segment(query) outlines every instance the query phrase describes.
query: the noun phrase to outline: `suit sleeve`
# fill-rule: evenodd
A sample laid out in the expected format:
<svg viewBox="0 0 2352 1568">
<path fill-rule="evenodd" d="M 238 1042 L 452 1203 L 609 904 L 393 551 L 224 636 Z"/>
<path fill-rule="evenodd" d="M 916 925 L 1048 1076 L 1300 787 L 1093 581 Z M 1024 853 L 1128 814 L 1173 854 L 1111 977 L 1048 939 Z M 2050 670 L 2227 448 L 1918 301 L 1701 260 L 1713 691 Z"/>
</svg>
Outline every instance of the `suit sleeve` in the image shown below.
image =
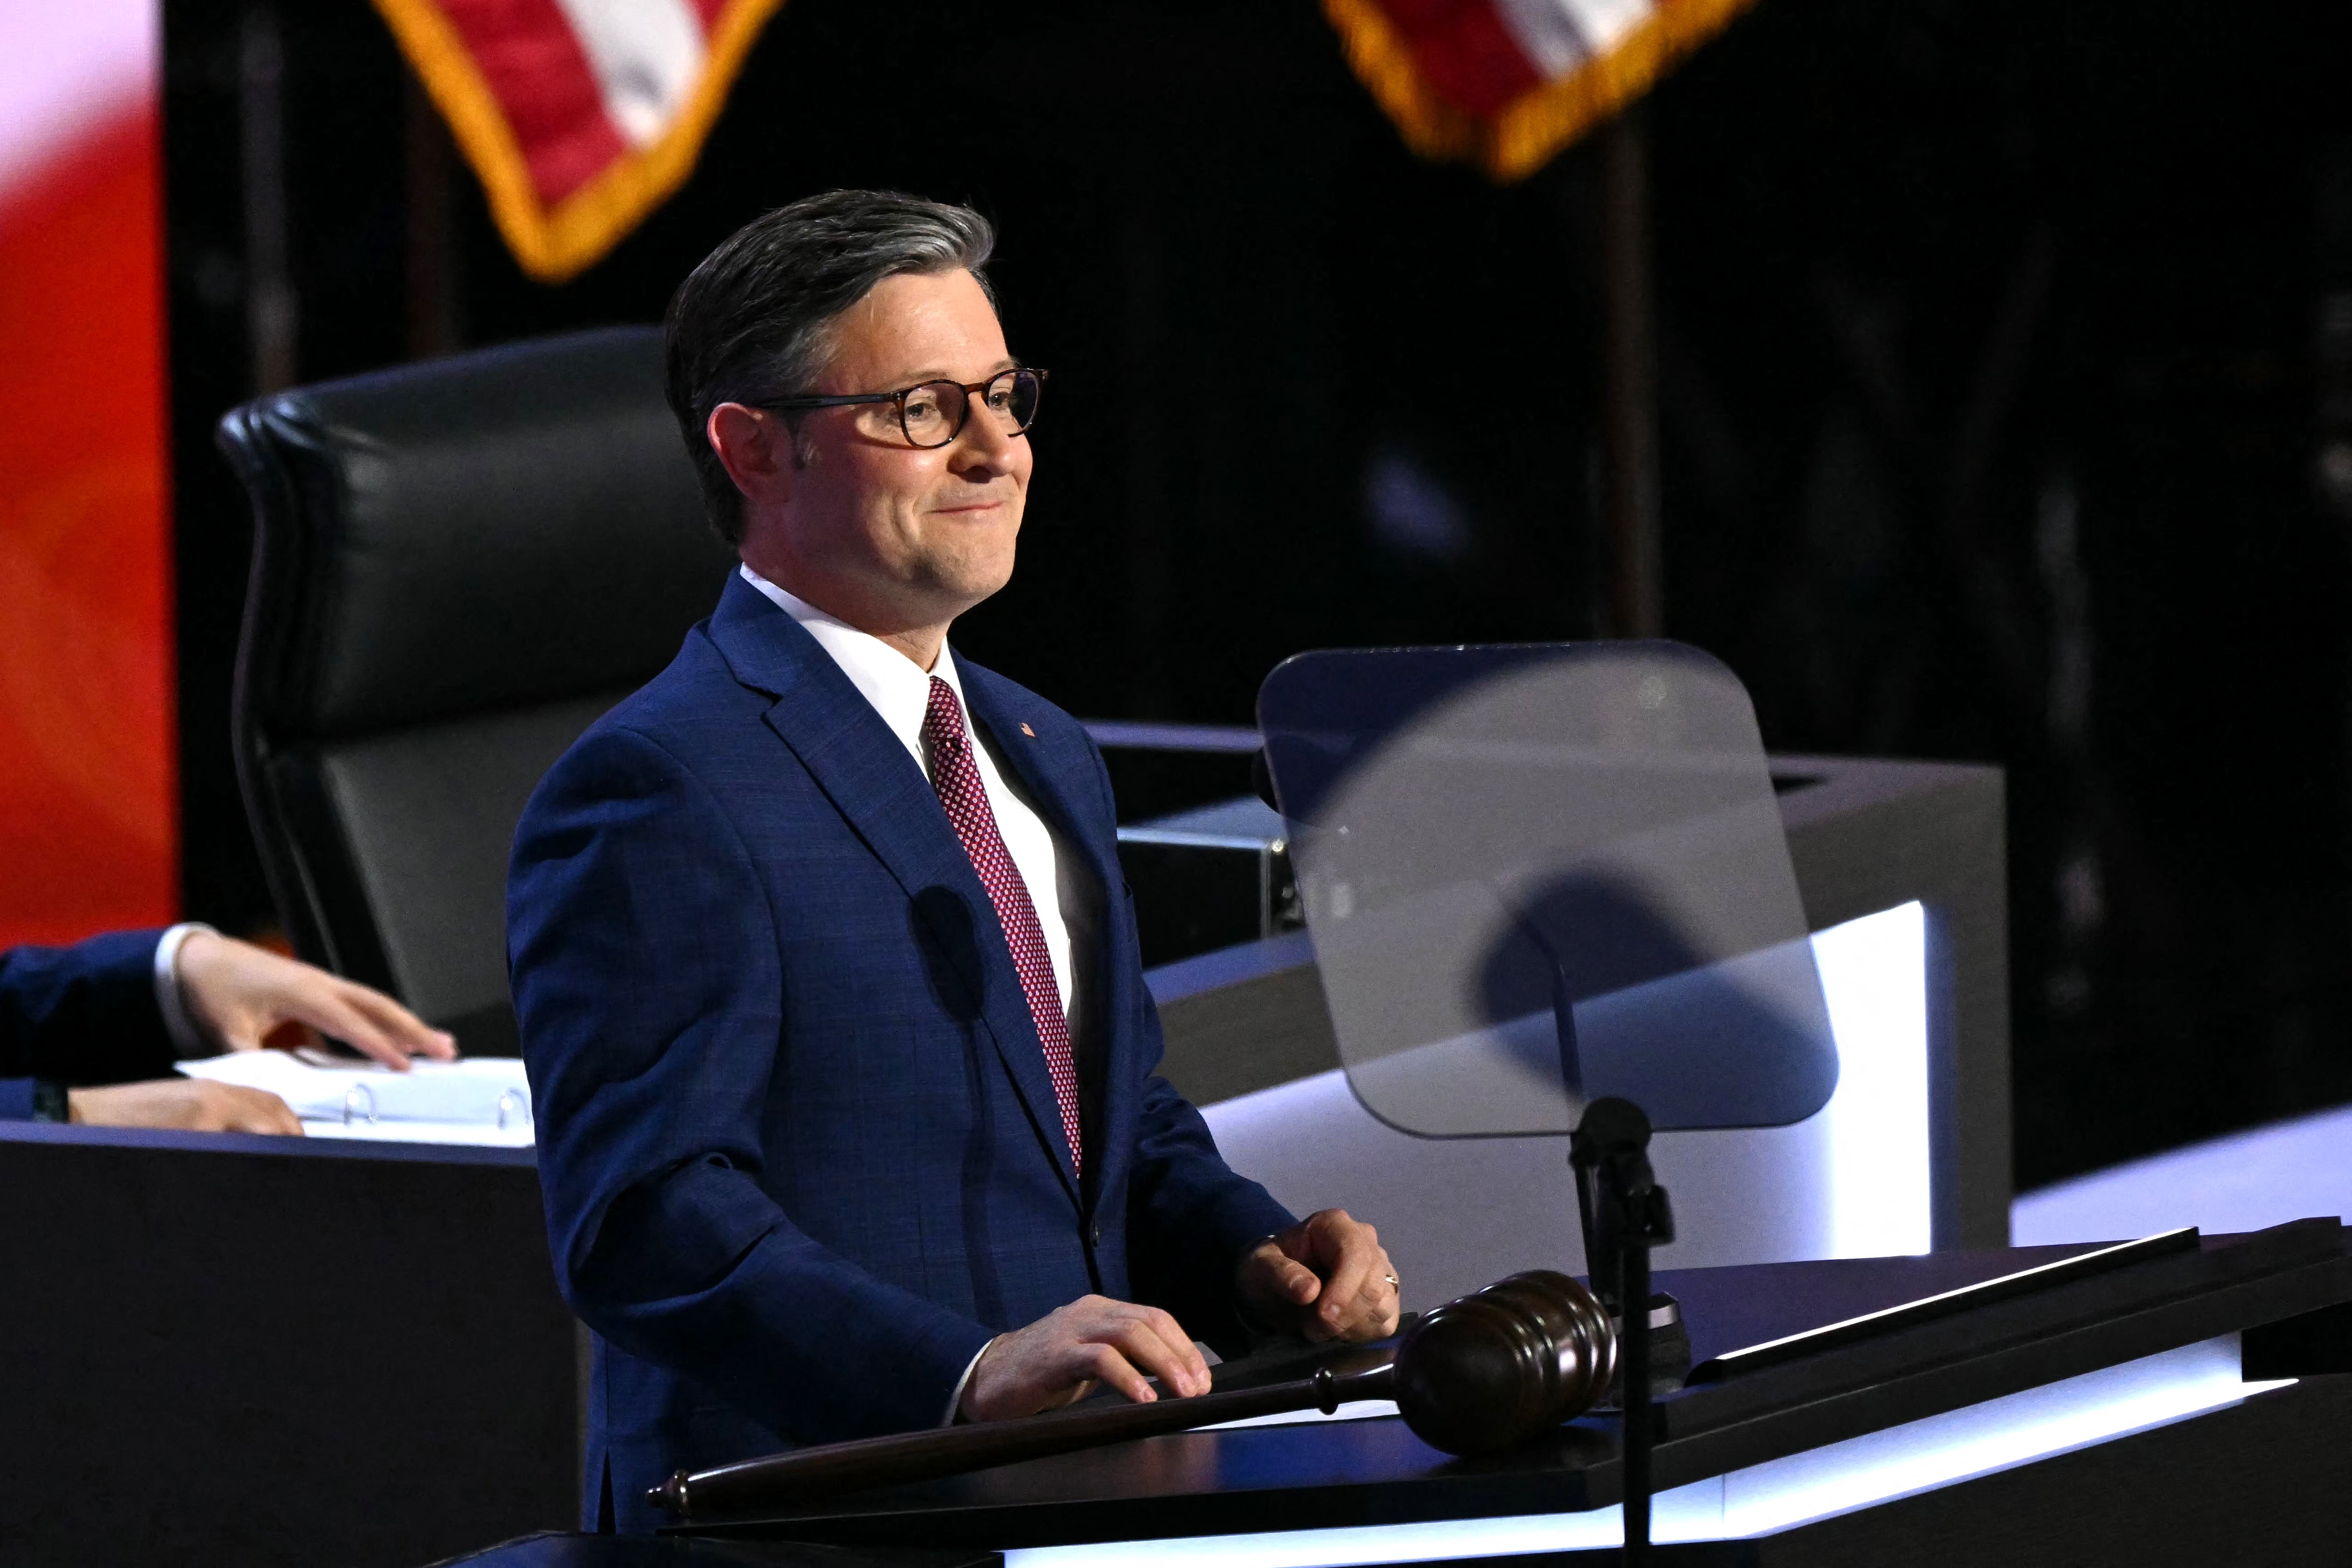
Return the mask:
<svg viewBox="0 0 2352 1568">
<path fill-rule="evenodd" d="M 158 930 L 110 932 L 66 948 L 21 947 L 0 953 L 0 1115 L 29 1116 L 32 1079 L 47 1079 L 71 1084 L 98 1084 L 170 1076 L 176 1058 L 155 995 L 154 965 Z"/>
<path fill-rule="evenodd" d="M 1135 1161 L 1129 1184 L 1128 1222 L 1130 1276 L 1139 1299 L 1167 1309 L 1192 1333 L 1230 1357 L 1248 1348 L 1234 1287 L 1234 1270 L 1243 1252 L 1257 1240 L 1295 1224 L 1296 1217 L 1258 1183 L 1234 1173 L 1224 1162 L 1201 1113 L 1155 1071 L 1162 1049 L 1156 1009 L 1148 992 L 1139 987 L 1145 1059 L 1153 1066 L 1140 1090 Z"/>
<path fill-rule="evenodd" d="M 1105 930 L 1120 931 L 1126 949 L 1116 961 L 1134 970 L 1134 1016 L 1128 1020 L 1143 1079 L 1139 1089 L 1136 1142 L 1129 1191 L 1128 1223 L 1130 1279 L 1138 1298 L 1170 1310 L 1190 1331 L 1221 1349 L 1244 1343 L 1233 1285 L 1234 1268 L 1243 1251 L 1258 1239 L 1289 1226 L 1297 1218 L 1259 1184 L 1235 1173 L 1225 1163 L 1201 1113 L 1157 1072 L 1165 1047 L 1156 1005 L 1143 979 L 1131 914 L 1124 921 L 1106 920 Z M 1087 741 L 1105 810 L 1117 819 L 1108 768 Z M 1124 889 L 1108 890 L 1110 898 L 1125 899 Z"/>
<path fill-rule="evenodd" d="M 513 994 L 533 1094 L 551 1253 L 563 1294 L 584 1321 L 627 1352 L 688 1374 L 796 1443 L 935 1426 L 945 1400 L 992 1331 L 877 1279 L 802 1233 L 761 1187 L 763 1110 L 782 1039 L 783 975 L 768 893 L 741 842 L 706 787 L 649 737 L 618 729 L 594 731 L 552 770 L 522 817 L 509 879 L 508 921 Z"/>
</svg>

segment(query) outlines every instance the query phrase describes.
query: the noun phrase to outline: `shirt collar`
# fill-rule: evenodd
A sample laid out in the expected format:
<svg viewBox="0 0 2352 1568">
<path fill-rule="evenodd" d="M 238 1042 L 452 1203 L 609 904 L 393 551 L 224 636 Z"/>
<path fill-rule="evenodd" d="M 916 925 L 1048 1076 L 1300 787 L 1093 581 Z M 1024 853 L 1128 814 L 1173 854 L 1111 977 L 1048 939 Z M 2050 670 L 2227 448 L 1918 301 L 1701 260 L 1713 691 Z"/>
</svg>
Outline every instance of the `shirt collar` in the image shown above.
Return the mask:
<svg viewBox="0 0 2352 1568">
<path fill-rule="evenodd" d="M 934 676 L 945 680 L 955 692 L 961 708 L 965 702 L 952 652 L 944 642 L 932 670 L 925 672 L 901 651 L 870 634 L 852 626 L 768 580 L 745 563 L 739 568 L 741 578 L 782 609 L 817 641 L 928 773 L 922 730 L 929 701 L 929 680 Z"/>
</svg>

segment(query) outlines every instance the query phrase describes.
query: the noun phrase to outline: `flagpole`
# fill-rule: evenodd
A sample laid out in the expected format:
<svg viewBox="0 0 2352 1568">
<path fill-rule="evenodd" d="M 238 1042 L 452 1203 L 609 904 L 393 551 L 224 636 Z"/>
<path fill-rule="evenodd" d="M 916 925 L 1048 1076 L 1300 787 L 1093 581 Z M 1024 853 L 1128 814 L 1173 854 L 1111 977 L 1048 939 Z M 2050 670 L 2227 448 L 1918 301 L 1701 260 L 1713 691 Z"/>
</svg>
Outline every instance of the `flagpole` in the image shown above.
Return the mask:
<svg viewBox="0 0 2352 1568">
<path fill-rule="evenodd" d="M 414 72 L 404 72 L 405 240 L 404 259 L 406 349 L 411 360 L 447 354 L 461 347 L 460 257 L 452 182 L 458 152 L 440 115 Z"/>
<path fill-rule="evenodd" d="M 291 385 L 297 377 L 298 302 L 290 277 L 287 184 L 283 136 L 283 43 L 276 5 L 265 3 L 249 5 L 241 18 L 238 47 L 239 163 L 244 223 L 244 276 L 251 385 L 257 395 L 267 395 Z"/>
<path fill-rule="evenodd" d="M 1616 637 L 1639 638 L 1663 636 L 1663 547 L 1659 494 L 1659 437 L 1649 235 L 1647 142 L 1643 108 L 1634 103 L 1609 121 L 1599 131 L 1601 174 L 1600 250 L 1603 314 L 1603 502 L 1612 547 L 1609 632 Z"/>
</svg>

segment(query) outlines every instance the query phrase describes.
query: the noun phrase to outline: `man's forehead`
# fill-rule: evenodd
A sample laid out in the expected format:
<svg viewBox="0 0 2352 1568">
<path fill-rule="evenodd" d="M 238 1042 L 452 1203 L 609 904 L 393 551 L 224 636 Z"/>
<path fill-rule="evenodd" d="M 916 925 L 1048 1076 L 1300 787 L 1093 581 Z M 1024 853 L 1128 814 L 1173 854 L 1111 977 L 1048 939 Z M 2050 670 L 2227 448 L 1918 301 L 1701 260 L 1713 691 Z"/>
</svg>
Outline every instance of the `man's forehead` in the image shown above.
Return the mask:
<svg viewBox="0 0 2352 1568">
<path fill-rule="evenodd" d="M 993 306 L 971 273 L 961 271 L 901 275 L 884 279 L 845 313 L 835 333 L 833 364 L 836 369 L 866 374 L 886 374 L 911 381 L 938 378 L 973 379 L 1013 365 Z"/>
</svg>

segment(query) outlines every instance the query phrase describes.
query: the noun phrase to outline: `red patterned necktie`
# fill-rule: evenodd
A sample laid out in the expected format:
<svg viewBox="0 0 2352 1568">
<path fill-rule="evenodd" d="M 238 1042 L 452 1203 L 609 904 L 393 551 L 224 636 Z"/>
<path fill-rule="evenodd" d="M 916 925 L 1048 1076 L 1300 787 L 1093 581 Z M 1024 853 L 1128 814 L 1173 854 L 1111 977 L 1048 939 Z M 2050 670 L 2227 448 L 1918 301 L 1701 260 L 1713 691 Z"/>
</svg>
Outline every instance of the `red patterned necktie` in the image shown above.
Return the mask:
<svg viewBox="0 0 2352 1568">
<path fill-rule="evenodd" d="M 955 690 L 943 679 L 932 676 L 922 735 L 932 760 L 932 783 L 947 815 L 991 899 L 1010 945 L 1011 954 L 1041 1041 L 1075 1167 L 1082 1170 L 1076 1079 L 1067 1026 L 1048 951 L 1028 889 L 1003 841 L 972 753 L 972 744 Z"/>
</svg>

